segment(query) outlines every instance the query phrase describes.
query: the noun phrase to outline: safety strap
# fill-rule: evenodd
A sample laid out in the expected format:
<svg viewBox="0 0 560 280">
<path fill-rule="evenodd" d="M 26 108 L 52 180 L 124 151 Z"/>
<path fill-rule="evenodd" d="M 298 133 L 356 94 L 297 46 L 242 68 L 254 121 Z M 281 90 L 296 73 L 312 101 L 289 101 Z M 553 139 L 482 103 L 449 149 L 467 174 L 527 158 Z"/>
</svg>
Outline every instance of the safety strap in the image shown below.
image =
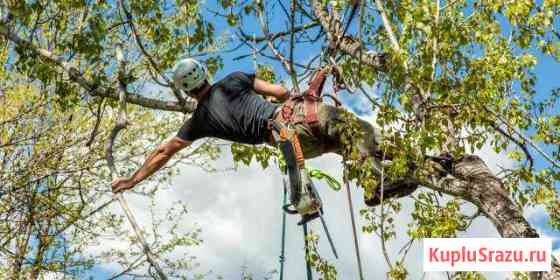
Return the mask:
<svg viewBox="0 0 560 280">
<path fill-rule="evenodd" d="M 322 93 L 327 75 L 331 72 L 335 79 L 335 90 L 333 94 L 326 95 L 334 100 L 336 106 L 340 106 L 340 102 L 336 96 L 336 92 L 341 89 L 339 80 L 341 76 L 340 71 L 337 67 L 325 67 L 315 73 L 313 77 L 308 84 L 309 86 L 307 90 L 302 94 L 292 96 L 283 104 L 280 113 L 284 124 L 291 124 L 304 123 L 311 129 L 315 136 L 319 137 L 318 130 L 318 108 L 319 102 L 322 102 L 323 93 Z M 294 115 L 294 107 L 299 102 L 303 102 L 303 117 L 299 115 Z"/>
<path fill-rule="evenodd" d="M 326 76 L 329 71 L 326 67 L 317 72 L 309 84 L 309 87 L 303 95 L 304 101 L 305 123 L 312 127 L 312 128 L 318 124 L 318 117 L 317 113 L 318 109 L 318 103 L 321 99 L 322 92 L 326 78 Z"/>
<path fill-rule="evenodd" d="M 297 134 L 293 131 L 290 132 L 288 128 L 284 125 L 278 122 L 273 120 L 269 120 L 269 125 L 268 123 L 269 128 L 272 132 L 273 139 L 276 144 L 289 143 L 294 152 L 295 157 L 295 161 L 298 168 L 305 168 L 305 160 L 301 146 Z"/>
<path fill-rule="evenodd" d="M 303 224 L 315 218 L 319 217 L 322 206 L 321 200 L 305 168 L 305 161 L 302 149 L 296 132 L 277 121 L 271 120 L 269 123 L 275 143 L 279 148 L 283 155 L 286 166 L 286 172 L 289 178 L 290 184 L 290 204 L 284 205 L 284 210 L 290 214 L 301 214 L 302 220 L 297 224 Z"/>
</svg>

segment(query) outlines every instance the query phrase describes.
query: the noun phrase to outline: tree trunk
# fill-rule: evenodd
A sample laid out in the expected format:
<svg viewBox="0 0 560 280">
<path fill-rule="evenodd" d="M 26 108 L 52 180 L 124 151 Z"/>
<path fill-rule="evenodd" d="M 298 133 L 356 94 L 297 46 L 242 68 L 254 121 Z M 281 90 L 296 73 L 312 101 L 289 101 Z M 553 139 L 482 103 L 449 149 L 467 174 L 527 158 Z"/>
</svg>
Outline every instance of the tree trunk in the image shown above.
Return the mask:
<svg viewBox="0 0 560 280">
<path fill-rule="evenodd" d="M 499 178 L 495 177 L 482 159 L 474 155 L 467 155 L 454 162 L 449 174 L 444 174 L 440 172 L 433 172 L 427 175 L 427 181 L 418 181 L 418 183 L 438 191 L 457 197 L 459 197 L 476 205 L 482 212 L 496 227 L 501 236 L 507 238 L 538 238 L 539 236 L 536 231 L 523 216 L 523 209 L 517 207 L 504 187 L 503 183 Z M 545 273 L 542 279 L 550 280 L 555 279 L 560 279 L 560 265 L 554 260 L 551 272 Z M 531 273 L 531 279 L 537 279 L 538 273 Z"/>
</svg>

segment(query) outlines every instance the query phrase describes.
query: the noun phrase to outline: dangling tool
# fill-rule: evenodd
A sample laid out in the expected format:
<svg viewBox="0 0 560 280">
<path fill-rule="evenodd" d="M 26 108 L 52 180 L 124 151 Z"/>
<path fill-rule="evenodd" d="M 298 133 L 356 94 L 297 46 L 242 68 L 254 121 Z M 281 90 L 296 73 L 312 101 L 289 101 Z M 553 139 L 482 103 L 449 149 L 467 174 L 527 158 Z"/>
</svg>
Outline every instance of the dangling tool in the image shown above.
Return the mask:
<svg viewBox="0 0 560 280">
<path fill-rule="evenodd" d="M 284 205 L 283 209 L 290 214 L 300 214 L 302 218 L 298 225 L 304 224 L 311 220 L 319 217 L 319 213 L 322 212 L 322 202 L 314 186 L 309 175 L 305 169 L 304 159 L 297 135 L 294 131 L 289 131 L 287 127 L 276 121 L 270 121 L 270 124 L 274 139 L 283 155 L 286 163 L 286 171 L 290 184 L 290 204 Z"/>
<path fill-rule="evenodd" d="M 335 247 L 329 232 L 325 221 L 322 215 L 319 216 L 323 227 L 328 240 L 331 248 L 336 259 L 337 258 L 338 260 L 338 255 Z"/>
<path fill-rule="evenodd" d="M 290 185 L 290 203 L 283 206 L 284 211 L 289 214 L 299 214 L 302 218 L 297 225 L 304 225 L 313 219 L 320 218 L 321 222 L 334 255 L 338 258 L 336 250 L 325 221 L 323 217 L 322 201 L 316 188 L 308 172 L 305 168 L 304 156 L 296 133 L 288 130 L 286 126 L 276 121 L 270 121 L 270 124 L 273 136 L 283 155 L 286 163 L 286 168 L 284 172 L 288 174 Z"/>
</svg>

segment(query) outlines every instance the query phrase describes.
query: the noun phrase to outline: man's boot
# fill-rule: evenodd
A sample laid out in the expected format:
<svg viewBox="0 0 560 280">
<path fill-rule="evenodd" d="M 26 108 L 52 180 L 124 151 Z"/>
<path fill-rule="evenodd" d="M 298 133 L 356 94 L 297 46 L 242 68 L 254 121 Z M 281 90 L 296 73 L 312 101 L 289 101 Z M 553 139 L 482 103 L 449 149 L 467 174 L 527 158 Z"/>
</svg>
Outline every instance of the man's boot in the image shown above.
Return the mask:
<svg viewBox="0 0 560 280">
<path fill-rule="evenodd" d="M 411 182 L 411 180 L 404 179 L 400 179 L 392 182 L 385 182 L 383 186 L 383 199 L 385 200 L 391 198 L 399 198 L 410 195 L 418 188 L 418 185 Z M 381 202 L 381 183 L 377 187 L 377 188 L 373 197 L 369 199 L 364 198 L 365 204 L 371 207 L 378 206 Z"/>
</svg>

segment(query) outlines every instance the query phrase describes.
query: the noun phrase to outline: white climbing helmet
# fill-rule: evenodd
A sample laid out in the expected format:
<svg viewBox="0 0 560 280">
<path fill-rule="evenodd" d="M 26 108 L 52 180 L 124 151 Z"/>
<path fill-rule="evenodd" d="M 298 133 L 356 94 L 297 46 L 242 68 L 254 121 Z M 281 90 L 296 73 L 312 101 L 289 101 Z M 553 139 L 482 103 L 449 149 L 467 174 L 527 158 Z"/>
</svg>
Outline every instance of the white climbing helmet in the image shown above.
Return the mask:
<svg viewBox="0 0 560 280">
<path fill-rule="evenodd" d="M 207 77 L 207 71 L 205 66 L 200 62 L 194 59 L 190 58 L 186 58 L 179 61 L 175 66 L 173 72 L 173 81 L 176 87 L 185 91 L 190 91 L 199 87 L 203 84 Z"/>
</svg>

